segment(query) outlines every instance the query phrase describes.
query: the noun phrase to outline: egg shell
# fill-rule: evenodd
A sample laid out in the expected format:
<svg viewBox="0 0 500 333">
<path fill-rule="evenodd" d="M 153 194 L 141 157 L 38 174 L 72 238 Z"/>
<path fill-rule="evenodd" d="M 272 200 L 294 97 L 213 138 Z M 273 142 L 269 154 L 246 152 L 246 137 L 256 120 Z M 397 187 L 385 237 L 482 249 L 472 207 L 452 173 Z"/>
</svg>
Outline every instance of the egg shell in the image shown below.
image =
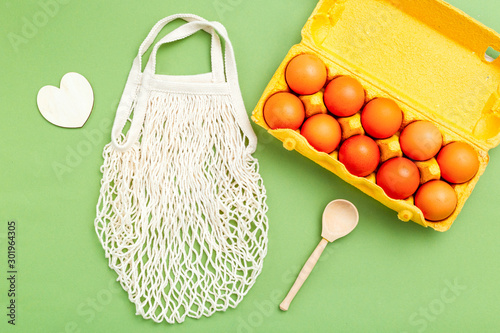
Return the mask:
<svg viewBox="0 0 500 333">
<path fill-rule="evenodd" d="M 288 86 L 295 92 L 298 94 L 307 95 L 313 94 L 319 91 L 325 84 L 327 77 L 327 71 L 326 67 L 318 57 L 310 53 L 306 53 L 298 55 L 289 62 L 285 71 L 285 75 Z"/>
<path fill-rule="evenodd" d="M 421 209 L 427 220 L 434 221 L 440 221 L 445 219 L 451 215 L 456 208 L 457 204 L 457 196 L 455 190 L 446 182 L 439 180 L 433 180 L 426 183 L 420 187 L 415 196 L 415 205 Z"/>
<path fill-rule="evenodd" d="M 447 181 L 453 183 L 465 183 L 474 177 L 479 167 L 479 161 L 477 155 L 477 153 L 473 147 L 463 142 L 454 142 L 445 146 L 439 153 L 437 157 L 437 162 L 438 162 L 442 172 L 442 177 Z"/>
<path fill-rule="evenodd" d="M 417 161 L 424 161 L 436 156 L 442 146 L 443 139 L 442 134 L 437 126 L 431 122 L 427 121 L 415 121 L 406 126 L 402 131 L 400 135 L 400 142 L 401 148 L 404 154 L 411 159 Z"/>
</svg>

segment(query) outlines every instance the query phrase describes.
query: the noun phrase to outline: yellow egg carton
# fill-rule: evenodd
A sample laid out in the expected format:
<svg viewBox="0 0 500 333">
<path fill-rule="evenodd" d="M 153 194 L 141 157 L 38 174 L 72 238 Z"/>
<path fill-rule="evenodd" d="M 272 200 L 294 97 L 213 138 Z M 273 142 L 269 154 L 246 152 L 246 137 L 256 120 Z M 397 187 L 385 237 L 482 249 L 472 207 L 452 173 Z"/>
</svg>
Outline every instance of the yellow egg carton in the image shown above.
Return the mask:
<svg viewBox="0 0 500 333">
<path fill-rule="evenodd" d="M 421 225 L 440 231 L 447 231 L 459 213 L 489 161 L 488 150 L 500 144 L 500 58 L 494 59 L 485 54 L 489 47 L 500 51 L 500 35 L 443 1 L 433 0 L 321 0 L 303 28 L 301 43 L 292 47 L 267 86 L 252 115 L 252 120 L 284 143 L 284 147 L 289 150 L 296 150 L 398 213 L 398 217 L 403 221 L 411 220 Z M 330 154 L 316 151 L 299 132 L 288 129 L 271 130 L 263 118 L 263 108 L 266 100 L 276 92 L 290 91 L 285 80 L 285 70 L 289 60 L 302 53 L 315 54 L 326 64 L 328 72 L 328 82 L 337 76 L 346 75 L 356 78 L 365 88 L 366 102 L 377 97 L 386 97 L 395 100 L 404 113 L 403 127 L 415 120 L 427 120 L 433 122 L 440 130 L 443 136 L 443 145 L 453 141 L 467 142 L 476 149 L 480 162 L 479 172 L 468 183 L 452 185 L 458 196 L 458 205 L 453 214 L 443 221 L 433 222 L 425 220 L 421 210 L 413 204 L 413 196 L 406 200 L 396 200 L 389 198 L 375 182 L 375 173 L 365 177 L 352 176 L 338 159 L 338 150 Z M 391 138 L 376 141 L 381 151 L 381 162 L 393 157 L 402 155 L 397 135 Z M 353 135 L 363 134 L 359 113 L 349 118 L 338 118 L 343 132 L 343 140 Z M 417 163 L 421 176 L 421 183 L 440 178 L 440 171 L 435 159 Z M 325 113 L 321 91 L 314 95 L 301 97 L 308 116 L 318 113 Z"/>
</svg>

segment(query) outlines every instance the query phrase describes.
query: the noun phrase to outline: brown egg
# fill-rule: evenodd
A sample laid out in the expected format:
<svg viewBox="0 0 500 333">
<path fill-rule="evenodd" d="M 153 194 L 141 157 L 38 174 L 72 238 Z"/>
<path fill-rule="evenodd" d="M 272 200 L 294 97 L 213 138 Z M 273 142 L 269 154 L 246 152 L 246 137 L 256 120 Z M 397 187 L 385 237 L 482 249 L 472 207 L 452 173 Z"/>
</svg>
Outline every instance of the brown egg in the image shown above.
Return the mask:
<svg viewBox="0 0 500 333">
<path fill-rule="evenodd" d="M 422 185 L 417 192 L 415 196 L 415 204 L 423 213 L 425 218 L 430 221 L 440 221 L 449 217 L 454 211 L 457 205 L 457 196 L 455 190 L 446 182 L 439 180 L 433 180 Z"/>
<path fill-rule="evenodd" d="M 415 121 L 405 127 L 400 136 L 400 143 L 403 153 L 412 160 L 421 161 L 427 160 L 435 156 L 441 148 L 442 144 L 442 135 L 438 128 L 430 122 L 426 121 Z"/>
<path fill-rule="evenodd" d="M 437 160 L 441 170 L 442 178 L 451 183 L 455 183 L 457 184 L 467 182 L 475 176 L 479 168 L 479 164 L 478 155 L 474 149 L 469 144 L 462 142 L 452 142 L 443 148 L 438 155 Z"/>
</svg>

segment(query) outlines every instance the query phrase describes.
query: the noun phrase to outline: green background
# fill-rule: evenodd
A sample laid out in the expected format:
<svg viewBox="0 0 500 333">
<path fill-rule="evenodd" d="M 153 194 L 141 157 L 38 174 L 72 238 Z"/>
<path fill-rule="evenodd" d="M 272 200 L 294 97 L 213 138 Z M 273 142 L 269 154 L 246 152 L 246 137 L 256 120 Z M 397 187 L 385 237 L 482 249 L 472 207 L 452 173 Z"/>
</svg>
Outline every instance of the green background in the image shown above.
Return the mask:
<svg viewBox="0 0 500 333">
<path fill-rule="evenodd" d="M 261 276 L 238 307 L 200 320 L 188 319 L 180 325 L 158 324 L 135 315 L 135 308 L 115 281 L 116 275 L 108 266 L 94 230 L 95 205 L 98 198 L 102 147 L 110 140 L 110 126 L 134 56 L 150 28 L 161 18 L 175 13 L 188 12 L 221 22 L 226 26 L 235 49 L 242 93 L 249 115 L 263 90 L 290 47 L 300 41 L 300 30 L 318 1 L 252 1 L 232 0 L 194 1 L 66 1 L 46 23 L 38 16 L 40 27 L 15 48 L 8 39 L 15 34 L 24 38 L 22 28 L 42 11 L 39 1 L 0 0 L 0 8 L 0 232 L 0 331 L 39 332 L 236 332 L 295 332 L 312 331 L 363 332 L 498 332 L 500 305 L 500 149 L 492 150 L 490 164 L 451 230 L 445 233 L 398 221 L 395 213 L 295 152 L 287 152 L 278 141 L 254 125 L 260 141 L 256 154 L 268 193 L 269 245 Z M 89 120 L 82 129 L 63 129 L 52 125 L 42 118 L 36 107 L 36 94 L 44 84 L 58 85 L 62 75 L 71 71 L 82 73 L 91 82 L 95 95 L 95 105 Z M 324 206 L 335 198 L 345 198 L 357 205 L 360 215 L 359 225 L 351 235 L 328 246 L 321 260 L 286 313 L 277 309 L 302 265 L 320 240 L 321 216 Z M 195 37 L 160 50 L 159 72 L 172 74 L 191 74 L 209 71 L 209 38 L 199 33 Z M 15 328 L 7 324 L 6 237 L 8 219 L 17 221 L 17 319 Z M 496 0 L 450 0 L 451 4 L 500 32 L 500 6 Z"/>
</svg>

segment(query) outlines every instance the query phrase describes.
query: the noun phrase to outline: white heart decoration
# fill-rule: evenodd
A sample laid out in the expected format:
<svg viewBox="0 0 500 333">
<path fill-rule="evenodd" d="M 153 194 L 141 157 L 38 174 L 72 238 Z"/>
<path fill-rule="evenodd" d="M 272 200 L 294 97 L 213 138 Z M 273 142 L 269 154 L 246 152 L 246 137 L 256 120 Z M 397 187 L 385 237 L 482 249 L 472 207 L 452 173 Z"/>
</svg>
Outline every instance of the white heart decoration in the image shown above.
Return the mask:
<svg viewBox="0 0 500 333">
<path fill-rule="evenodd" d="M 89 117 L 93 107 L 94 100 L 94 96 L 92 88 L 90 84 L 86 78 L 80 74 L 71 72 L 64 75 L 61 80 L 59 88 L 52 86 L 45 86 L 40 89 L 37 96 L 37 104 L 41 114 L 47 120 L 53 124 L 61 127 L 70 128 L 80 128 L 85 124 Z"/>
</svg>

